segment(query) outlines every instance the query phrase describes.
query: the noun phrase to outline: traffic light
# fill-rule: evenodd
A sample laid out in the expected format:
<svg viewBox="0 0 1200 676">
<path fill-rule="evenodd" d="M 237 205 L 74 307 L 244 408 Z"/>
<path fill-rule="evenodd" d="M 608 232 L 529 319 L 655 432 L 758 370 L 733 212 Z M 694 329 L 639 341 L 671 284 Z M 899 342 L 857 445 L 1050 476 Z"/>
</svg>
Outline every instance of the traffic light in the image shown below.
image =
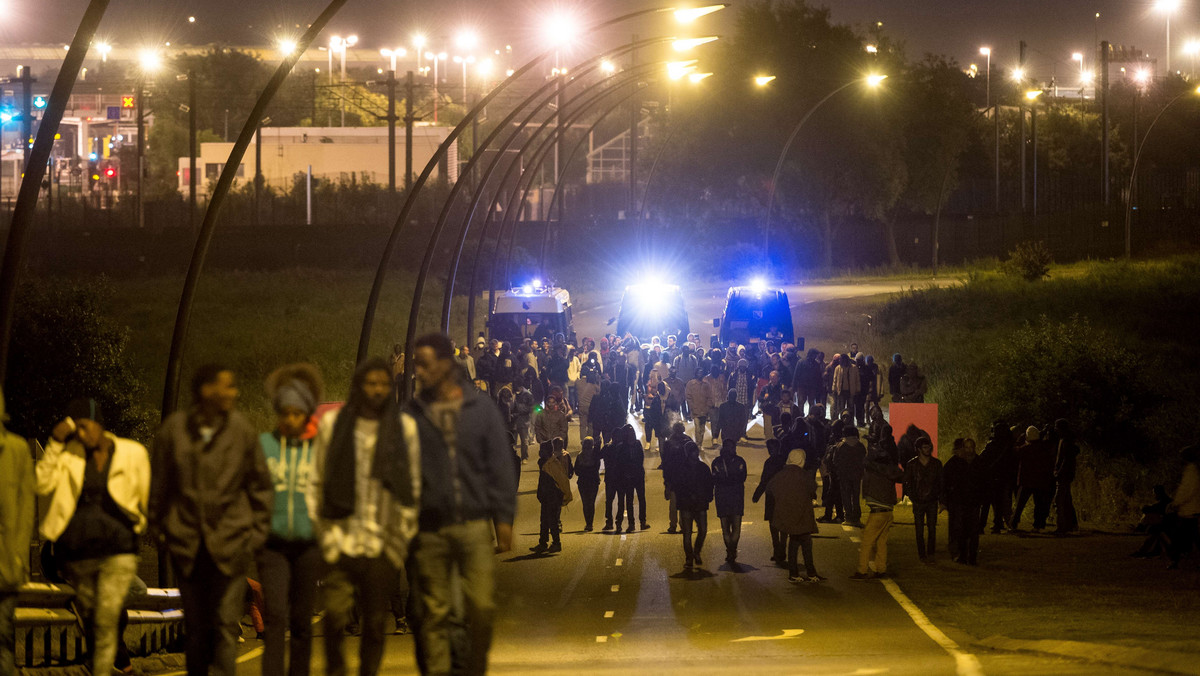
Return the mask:
<svg viewBox="0 0 1200 676">
<path fill-rule="evenodd" d="M 116 169 L 110 165 L 105 171 L 104 174 L 106 178 L 111 179 L 115 177 L 117 173 Z"/>
</svg>

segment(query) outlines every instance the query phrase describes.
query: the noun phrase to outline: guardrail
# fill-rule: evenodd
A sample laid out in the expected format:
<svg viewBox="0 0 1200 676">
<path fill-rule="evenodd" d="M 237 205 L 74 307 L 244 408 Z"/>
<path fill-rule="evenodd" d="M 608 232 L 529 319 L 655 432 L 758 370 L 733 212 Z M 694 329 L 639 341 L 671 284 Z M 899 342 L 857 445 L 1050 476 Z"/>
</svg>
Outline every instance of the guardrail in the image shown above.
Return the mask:
<svg viewBox="0 0 1200 676">
<path fill-rule="evenodd" d="M 74 591 L 68 584 L 28 583 L 21 588 L 15 618 L 18 651 L 17 660 L 24 668 L 47 667 L 78 663 L 83 659 L 84 652 L 82 623 L 73 609 Z M 136 646 L 134 653 L 144 655 L 161 650 L 175 643 L 182 635 L 182 614 L 178 589 L 150 588 L 147 593 L 131 600 L 128 606 L 129 626 L 122 638 L 128 645 Z"/>
</svg>

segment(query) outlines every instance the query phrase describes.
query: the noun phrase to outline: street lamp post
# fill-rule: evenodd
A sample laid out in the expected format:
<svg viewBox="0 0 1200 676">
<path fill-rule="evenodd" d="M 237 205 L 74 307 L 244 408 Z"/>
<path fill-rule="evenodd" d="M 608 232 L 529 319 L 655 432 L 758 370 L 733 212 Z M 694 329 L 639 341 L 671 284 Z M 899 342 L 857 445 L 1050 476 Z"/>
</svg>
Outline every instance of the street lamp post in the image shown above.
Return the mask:
<svg viewBox="0 0 1200 676">
<path fill-rule="evenodd" d="M 1154 8 L 1165 15 L 1166 25 L 1166 50 L 1165 54 L 1166 72 L 1168 76 L 1171 74 L 1171 56 L 1170 25 L 1171 15 L 1180 8 L 1180 0 L 1157 0 Z"/>
<path fill-rule="evenodd" d="M 990 65 L 991 57 L 991 48 L 986 46 L 979 49 L 980 54 L 985 56 L 987 60 L 986 89 L 986 99 L 985 108 L 990 108 L 991 105 L 990 100 L 990 81 L 991 69 Z"/>
</svg>

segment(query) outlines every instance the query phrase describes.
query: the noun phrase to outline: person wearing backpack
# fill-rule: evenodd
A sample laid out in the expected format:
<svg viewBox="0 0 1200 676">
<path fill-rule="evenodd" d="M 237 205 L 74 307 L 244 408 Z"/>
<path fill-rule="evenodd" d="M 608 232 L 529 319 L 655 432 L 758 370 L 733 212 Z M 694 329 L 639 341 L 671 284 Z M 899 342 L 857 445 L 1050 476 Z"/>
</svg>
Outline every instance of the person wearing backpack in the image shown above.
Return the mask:
<svg viewBox="0 0 1200 676">
<path fill-rule="evenodd" d="M 561 509 L 572 500 L 569 480 L 574 474 L 570 456 L 565 450 L 563 439 L 559 436 L 539 444 L 539 477 L 537 489 L 537 498 L 540 504 L 540 535 L 539 544 L 529 549 L 536 553 L 554 553 L 561 552 Z"/>
</svg>

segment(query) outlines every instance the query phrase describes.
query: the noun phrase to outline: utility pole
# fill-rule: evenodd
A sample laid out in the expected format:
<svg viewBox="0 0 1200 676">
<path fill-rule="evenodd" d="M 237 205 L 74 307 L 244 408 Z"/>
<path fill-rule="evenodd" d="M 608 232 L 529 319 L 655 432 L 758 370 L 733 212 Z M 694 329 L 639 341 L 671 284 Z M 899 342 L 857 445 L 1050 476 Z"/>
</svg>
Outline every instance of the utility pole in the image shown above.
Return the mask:
<svg viewBox="0 0 1200 676">
<path fill-rule="evenodd" d="M 629 166 L 628 207 L 627 216 L 633 219 L 637 204 L 637 180 L 636 175 L 638 128 L 639 116 L 641 104 L 639 96 L 635 94 L 630 103 L 630 122 L 628 162 Z M 631 53 L 631 68 L 637 65 L 637 52 L 635 48 Z M 638 41 L 638 36 L 634 35 L 632 40 L 635 45 Z"/>
<path fill-rule="evenodd" d="M 1025 99 L 1023 91 L 1018 91 L 1018 103 L 1020 122 L 1020 140 L 1021 194 L 1021 213 L 1025 214 L 1027 207 L 1027 151 L 1026 144 L 1027 140 L 1024 103 Z M 1026 42 L 1022 39 L 1019 44 L 1019 67 L 1023 75 L 1026 61 Z M 1022 90 L 1024 89 L 1024 81 L 1023 76 L 1020 85 Z"/>
<path fill-rule="evenodd" d="M 32 98 L 32 84 L 37 81 L 31 74 L 30 66 L 19 66 L 20 73 L 19 80 L 23 86 L 22 111 L 22 150 L 23 164 L 27 167 L 31 149 L 33 133 L 32 128 L 33 117 Z"/>
<path fill-rule="evenodd" d="M 197 208 L 197 154 L 197 109 L 195 73 L 190 69 L 186 75 L 189 85 L 188 113 L 189 125 L 189 225 L 194 231 L 196 227 L 195 217 Z"/>
<path fill-rule="evenodd" d="M 137 170 L 138 176 L 136 202 L 136 224 L 139 229 L 144 229 L 145 224 L 144 213 L 144 192 L 143 188 L 145 176 L 145 124 L 144 105 L 145 83 L 144 75 L 139 75 L 137 82 L 136 107 L 137 149 Z"/>
<path fill-rule="evenodd" d="M 405 165 L 405 191 L 406 197 L 410 194 L 413 178 L 413 126 L 415 119 L 413 112 L 415 87 L 414 82 L 414 75 L 412 71 L 407 71 L 406 76 L 405 111 L 405 132 L 406 136 Z"/>
<path fill-rule="evenodd" d="M 1038 148 L 1037 117 L 1037 105 L 1036 102 L 1030 105 L 1031 117 L 1032 151 L 1032 162 L 1033 166 L 1032 177 L 1032 213 L 1036 218 L 1038 211 L 1038 158 L 1037 154 Z"/>
<path fill-rule="evenodd" d="M 254 202 L 253 225 L 259 226 L 260 202 L 260 194 L 263 181 L 262 166 L 262 122 L 260 121 L 256 124 L 255 141 L 255 165 L 254 188 Z"/>
<path fill-rule="evenodd" d="M 1110 145 L 1109 130 L 1109 73 L 1110 45 L 1108 41 L 1102 41 L 1100 45 L 1099 61 L 1101 70 L 1100 74 L 1101 118 L 1102 128 L 1101 133 L 1102 199 L 1105 207 L 1110 206 L 1109 165 L 1109 149 Z"/>
<path fill-rule="evenodd" d="M 555 159 L 556 189 L 558 184 L 565 181 L 565 168 L 561 165 L 565 132 L 562 96 L 566 78 L 565 74 L 561 68 L 558 74 L 558 80 L 556 92 L 556 116 L 557 137 L 555 143 Z M 558 200 L 557 209 L 557 216 L 558 228 L 562 227 L 564 208 L 565 194 Z"/>
<path fill-rule="evenodd" d="M 389 70 L 387 80 L 388 108 L 387 112 L 388 132 L 388 178 L 389 192 L 393 194 L 396 192 L 396 151 L 395 147 L 396 139 L 396 124 L 397 120 L 395 106 L 396 85 L 395 70 Z"/>
</svg>

